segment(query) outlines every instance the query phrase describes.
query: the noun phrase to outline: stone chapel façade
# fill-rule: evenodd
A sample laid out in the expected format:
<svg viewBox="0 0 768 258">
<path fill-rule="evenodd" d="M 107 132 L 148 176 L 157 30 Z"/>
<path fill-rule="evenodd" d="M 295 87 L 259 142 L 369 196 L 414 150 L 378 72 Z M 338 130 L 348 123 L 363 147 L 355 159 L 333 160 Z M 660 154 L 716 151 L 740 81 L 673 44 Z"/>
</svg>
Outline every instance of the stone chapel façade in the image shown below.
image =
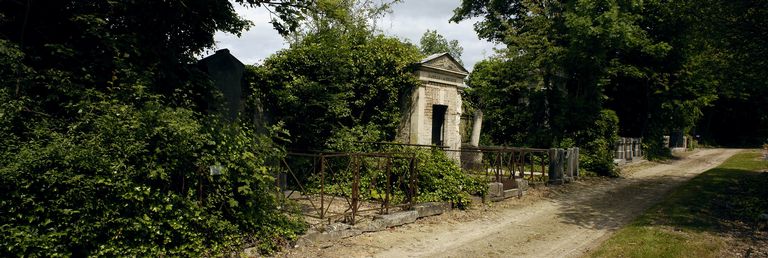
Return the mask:
<svg viewBox="0 0 768 258">
<path fill-rule="evenodd" d="M 460 131 L 462 112 L 462 102 L 461 93 L 467 86 L 463 83 L 469 72 L 448 53 L 441 53 L 432 55 L 422 60 L 415 74 L 421 83 L 419 87 L 413 91 L 411 96 L 410 111 L 401 128 L 399 134 L 401 141 L 410 144 L 443 146 L 449 150 L 460 150 L 462 145 L 462 138 Z M 457 160 L 460 156 L 458 152 L 448 152 L 449 156 Z"/>
</svg>

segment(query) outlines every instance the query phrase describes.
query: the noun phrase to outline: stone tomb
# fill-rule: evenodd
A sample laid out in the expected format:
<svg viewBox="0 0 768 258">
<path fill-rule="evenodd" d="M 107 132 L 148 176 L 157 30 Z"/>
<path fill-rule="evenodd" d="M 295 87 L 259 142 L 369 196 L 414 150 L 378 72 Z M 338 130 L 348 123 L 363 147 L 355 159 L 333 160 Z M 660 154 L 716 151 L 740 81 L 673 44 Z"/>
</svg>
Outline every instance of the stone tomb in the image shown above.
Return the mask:
<svg viewBox="0 0 768 258">
<path fill-rule="evenodd" d="M 441 53 L 432 55 L 422 60 L 415 73 L 422 84 L 412 93 L 410 111 L 399 134 L 403 142 L 411 144 L 442 146 L 448 150 L 457 150 L 446 153 L 457 161 L 461 158 L 459 151 L 462 143 L 462 138 L 460 134 L 460 127 L 462 111 L 462 104 L 461 93 L 467 86 L 463 83 L 469 72 L 448 53 Z"/>
<path fill-rule="evenodd" d="M 198 61 L 198 67 L 208 75 L 216 86 L 221 92 L 224 98 L 226 110 L 224 110 L 230 119 L 234 120 L 242 109 L 243 101 L 243 91 L 246 86 L 243 75 L 245 67 L 237 58 L 230 54 L 228 49 L 216 50 L 215 54 L 204 58 Z M 211 108 L 215 106 L 213 104 Z"/>
</svg>

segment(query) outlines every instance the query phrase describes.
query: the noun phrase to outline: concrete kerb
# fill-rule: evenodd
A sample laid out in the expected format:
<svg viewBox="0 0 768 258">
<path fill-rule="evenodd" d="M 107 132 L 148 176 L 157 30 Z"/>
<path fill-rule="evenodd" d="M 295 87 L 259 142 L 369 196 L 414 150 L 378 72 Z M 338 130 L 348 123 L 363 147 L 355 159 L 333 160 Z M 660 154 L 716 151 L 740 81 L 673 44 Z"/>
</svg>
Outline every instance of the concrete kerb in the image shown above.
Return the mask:
<svg viewBox="0 0 768 258">
<path fill-rule="evenodd" d="M 313 230 L 304 235 L 297 241 L 297 245 L 305 245 L 309 243 L 332 241 L 359 235 L 365 232 L 372 232 L 384 230 L 388 228 L 413 223 L 419 218 L 437 215 L 444 213 L 451 210 L 451 204 L 446 202 L 431 202 L 418 204 L 413 206 L 412 210 L 396 212 L 382 215 L 376 215 L 372 220 L 360 223 L 354 226 L 342 223 L 336 223 L 322 227 L 322 232 Z"/>
<path fill-rule="evenodd" d="M 377 215 L 371 220 L 362 222 L 356 225 L 352 225 L 341 223 L 336 223 L 326 226 L 319 231 L 312 230 L 303 236 L 297 241 L 297 245 L 305 245 L 311 243 L 332 241 L 359 235 L 366 232 L 372 232 L 384 230 L 388 228 L 413 223 L 419 218 L 439 215 L 452 209 L 451 204 L 447 202 L 428 202 L 414 205 L 411 210 L 390 213 L 390 214 Z M 504 190 L 502 183 L 489 183 L 489 192 L 486 199 L 493 201 L 499 201 L 513 197 L 521 197 L 529 187 L 527 180 L 521 179 L 516 179 L 514 185 L 516 188 Z"/>
<path fill-rule="evenodd" d="M 505 190 L 503 184 L 496 182 L 488 183 L 488 190 L 487 199 L 496 202 L 501 201 L 508 198 L 515 197 L 521 197 L 529 187 L 528 181 L 520 178 L 516 178 L 514 182 L 513 188 Z"/>
<path fill-rule="evenodd" d="M 315 231 L 309 232 L 302 237 L 298 242 L 297 240 L 297 245 L 302 245 L 302 243 L 310 242 L 311 243 L 318 242 L 322 242 L 336 240 L 350 237 L 362 234 L 364 232 L 360 230 L 352 228 L 347 228 L 349 229 L 345 229 L 337 231 L 331 231 L 319 232 Z"/>
<path fill-rule="evenodd" d="M 419 218 L 437 215 L 444 213 L 451 210 L 451 205 L 446 202 L 431 202 L 427 203 L 423 203 L 419 204 L 413 206 L 413 210 L 417 212 Z"/>
<path fill-rule="evenodd" d="M 499 197 L 503 197 L 504 195 L 504 187 L 502 183 L 498 182 L 487 183 L 488 187 L 488 192 L 487 194 L 490 199 L 493 199 Z"/>
</svg>

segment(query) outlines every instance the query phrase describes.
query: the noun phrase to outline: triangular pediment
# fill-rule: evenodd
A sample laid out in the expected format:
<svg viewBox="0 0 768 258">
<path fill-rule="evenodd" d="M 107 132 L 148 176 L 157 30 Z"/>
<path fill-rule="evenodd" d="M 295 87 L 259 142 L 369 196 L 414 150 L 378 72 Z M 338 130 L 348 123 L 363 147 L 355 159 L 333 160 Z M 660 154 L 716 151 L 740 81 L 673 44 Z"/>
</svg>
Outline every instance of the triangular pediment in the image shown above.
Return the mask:
<svg viewBox="0 0 768 258">
<path fill-rule="evenodd" d="M 425 66 L 438 69 L 445 70 L 461 74 L 468 74 L 468 71 L 448 53 L 443 53 L 439 54 L 435 54 L 428 57 L 421 61 L 421 65 Z"/>
</svg>

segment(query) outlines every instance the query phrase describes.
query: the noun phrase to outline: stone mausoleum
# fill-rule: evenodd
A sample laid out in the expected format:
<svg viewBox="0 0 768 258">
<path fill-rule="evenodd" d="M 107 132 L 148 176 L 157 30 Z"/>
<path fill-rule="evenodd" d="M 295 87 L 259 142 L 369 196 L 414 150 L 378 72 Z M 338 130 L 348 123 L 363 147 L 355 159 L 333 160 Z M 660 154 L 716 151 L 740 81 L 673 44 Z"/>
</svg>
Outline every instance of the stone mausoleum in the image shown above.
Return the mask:
<svg viewBox="0 0 768 258">
<path fill-rule="evenodd" d="M 432 55 L 422 60 L 415 74 L 422 83 L 412 94 L 410 112 L 401 128 L 400 137 L 404 142 L 411 144 L 444 146 L 446 150 L 460 150 L 462 143 L 462 137 L 460 132 L 462 112 L 462 103 L 461 92 L 467 87 L 463 81 L 470 73 L 448 53 L 441 53 Z M 456 160 L 460 158 L 460 153 L 448 151 L 448 155 Z"/>
</svg>

